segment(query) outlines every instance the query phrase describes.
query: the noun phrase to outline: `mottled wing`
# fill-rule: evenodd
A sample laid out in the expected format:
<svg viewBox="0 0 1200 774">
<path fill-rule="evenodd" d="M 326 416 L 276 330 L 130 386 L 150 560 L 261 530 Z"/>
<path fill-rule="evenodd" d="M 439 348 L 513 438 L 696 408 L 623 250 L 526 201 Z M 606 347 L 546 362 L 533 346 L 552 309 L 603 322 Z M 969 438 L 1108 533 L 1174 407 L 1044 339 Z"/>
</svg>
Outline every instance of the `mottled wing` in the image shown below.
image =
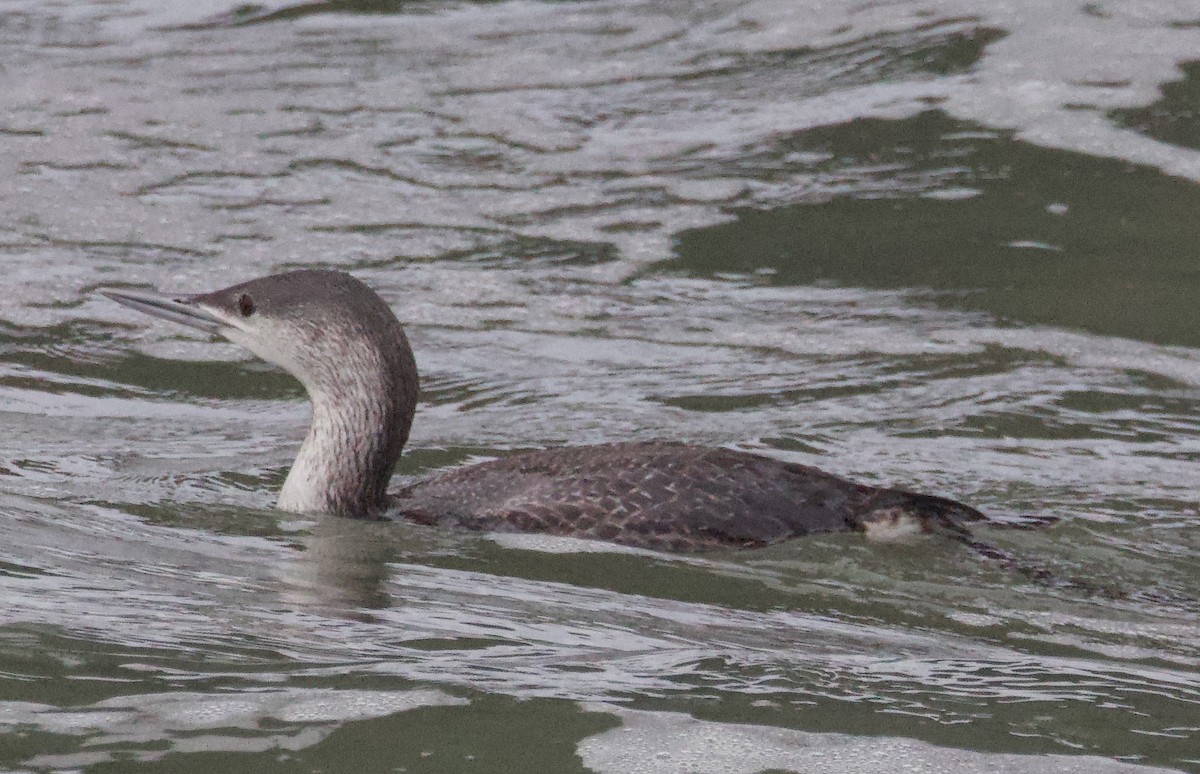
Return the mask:
<svg viewBox="0 0 1200 774">
<path fill-rule="evenodd" d="M 635 546 L 675 550 L 696 550 L 769 544 L 808 533 L 847 531 L 857 528 L 855 517 L 868 489 L 814 469 L 731 450 L 654 442 L 568 448 L 527 453 L 453 471 L 401 491 L 396 497 L 399 516 L 419 522 L 484 530 L 534 532 L 600 539 Z"/>
</svg>

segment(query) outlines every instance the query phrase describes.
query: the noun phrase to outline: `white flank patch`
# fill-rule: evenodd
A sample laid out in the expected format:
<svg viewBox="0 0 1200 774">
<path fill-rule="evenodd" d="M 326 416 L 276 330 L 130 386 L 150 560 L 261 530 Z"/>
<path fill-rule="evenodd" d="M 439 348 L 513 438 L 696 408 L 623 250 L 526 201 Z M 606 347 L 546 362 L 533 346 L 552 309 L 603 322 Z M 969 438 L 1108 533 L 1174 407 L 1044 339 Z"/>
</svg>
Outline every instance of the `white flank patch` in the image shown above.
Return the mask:
<svg viewBox="0 0 1200 774">
<path fill-rule="evenodd" d="M 920 520 L 908 515 L 902 515 L 897 518 L 878 521 L 865 521 L 863 525 L 867 539 L 877 542 L 909 542 L 925 533 Z"/>
</svg>

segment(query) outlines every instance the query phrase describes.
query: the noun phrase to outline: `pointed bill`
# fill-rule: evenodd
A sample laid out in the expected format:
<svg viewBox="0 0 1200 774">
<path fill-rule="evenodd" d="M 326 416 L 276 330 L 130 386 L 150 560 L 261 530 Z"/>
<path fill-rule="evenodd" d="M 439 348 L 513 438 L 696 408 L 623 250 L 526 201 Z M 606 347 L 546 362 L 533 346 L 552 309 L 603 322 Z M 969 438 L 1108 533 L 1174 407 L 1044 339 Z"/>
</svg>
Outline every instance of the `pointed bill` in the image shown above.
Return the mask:
<svg viewBox="0 0 1200 774">
<path fill-rule="evenodd" d="M 228 325 L 225 321 L 196 304 L 191 296 L 169 296 L 153 292 L 122 289 L 101 289 L 100 293 L 117 302 L 143 313 L 207 332 L 217 332 Z"/>
</svg>

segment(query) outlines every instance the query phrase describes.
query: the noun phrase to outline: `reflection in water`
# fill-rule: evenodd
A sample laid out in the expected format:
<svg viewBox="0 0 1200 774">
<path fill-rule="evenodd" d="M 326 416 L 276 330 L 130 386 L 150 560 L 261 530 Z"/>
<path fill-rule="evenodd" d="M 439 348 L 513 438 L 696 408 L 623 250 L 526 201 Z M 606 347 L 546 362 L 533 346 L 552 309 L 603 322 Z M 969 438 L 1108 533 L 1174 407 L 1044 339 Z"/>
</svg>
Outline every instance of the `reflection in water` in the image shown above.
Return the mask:
<svg viewBox="0 0 1200 774">
<path fill-rule="evenodd" d="M 392 571 L 388 564 L 397 556 L 394 541 L 389 539 L 392 524 L 321 516 L 317 519 L 301 540 L 303 552 L 297 559 L 289 563 L 283 578 L 285 593 L 300 609 L 316 611 L 328 615 L 365 616 L 364 620 L 371 620 L 369 611 L 387 607 L 391 603 L 385 585 Z"/>
<path fill-rule="evenodd" d="M 251 3 L 241 4 L 231 10 L 198 22 L 191 22 L 169 28 L 173 30 L 197 30 L 288 21 L 315 15 L 348 13 L 355 14 L 397 14 L 411 9 L 418 4 L 411 0 L 322 0 L 317 2 L 301 2 L 272 7 Z"/>
<path fill-rule="evenodd" d="M 772 283 L 805 284 L 826 281 L 864 287 L 931 288 L 943 303 L 987 311 L 1003 318 L 1069 327 L 1163 343 L 1200 346 L 1200 331 L 1191 301 L 1200 293 L 1200 274 L 1194 258 L 1200 230 L 1190 214 L 1200 209 L 1200 188 L 1121 161 L 1104 161 L 1077 154 L 1042 149 L 931 112 L 903 121 L 866 120 L 800 133 L 773 151 L 810 153 L 812 174 L 853 179 L 858 185 L 825 203 L 739 211 L 737 221 L 682 233 L 678 245 L 679 266 L 690 273 L 761 272 Z M 864 198 L 863 189 L 878 189 Z"/>
<path fill-rule="evenodd" d="M 230 753 L 238 754 L 294 752 L 322 744 L 340 725 L 428 707 L 466 705 L 468 701 L 433 690 L 381 691 L 286 688 L 266 689 L 233 694 L 181 692 L 136 695 L 100 701 L 87 706 L 59 709 L 33 703 L 7 703 L 0 711 L 0 726 L 21 727 L 24 734 L 37 733 L 84 740 L 84 750 L 68 753 L 41 753 L 25 761 L 35 769 L 66 770 L 132 760 L 145 764 L 160 763 L 167 755 Z M 170 737 L 174 739 L 170 749 L 153 750 L 150 742 Z"/>
<path fill-rule="evenodd" d="M 1179 68 L 1184 74 L 1184 78 L 1161 85 L 1161 99 L 1149 106 L 1115 110 L 1111 115 L 1117 121 L 1165 143 L 1200 151 L 1200 128 L 1195 120 L 1195 111 L 1200 105 L 1200 61 L 1180 62 Z"/>
<path fill-rule="evenodd" d="M 622 727 L 584 740 L 580 745 L 580 755 L 589 769 L 602 774 L 638 771 L 655 774 L 752 774 L 767 770 L 795 771 L 810 774 L 839 774 L 847 772 L 890 774 L 899 771 L 923 774 L 1011 771 L 1026 774 L 1151 774 L 1170 770 L 1117 762 L 1092 756 L 1064 755 L 1025 756 L 967 751 L 937 747 L 912 740 L 884 737 L 859 738 L 836 734 L 815 734 L 769 726 L 724 724 L 700 721 L 679 713 L 643 712 L 607 707 L 590 707 L 593 711 L 614 710 L 622 719 Z"/>
</svg>

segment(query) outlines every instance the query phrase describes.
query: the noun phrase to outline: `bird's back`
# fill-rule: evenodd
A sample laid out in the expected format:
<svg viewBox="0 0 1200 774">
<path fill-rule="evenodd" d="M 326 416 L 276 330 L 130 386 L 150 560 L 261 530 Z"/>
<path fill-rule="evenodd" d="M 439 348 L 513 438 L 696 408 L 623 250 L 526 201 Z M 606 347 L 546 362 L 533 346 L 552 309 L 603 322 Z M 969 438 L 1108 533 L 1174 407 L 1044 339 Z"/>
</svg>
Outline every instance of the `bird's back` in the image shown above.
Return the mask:
<svg viewBox="0 0 1200 774">
<path fill-rule="evenodd" d="M 303 383 L 313 402 L 313 421 L 279 495 L 280 510 L 372 518 L 393 504 L 397 518 L 485 530 L 527 531 L 592 538 L 659 549 L 692 550 L 766 545 L 806 534 L 858 530 L 899 533 L 948 527 L 983 515 L 952 500 L 857 484 L 816 469 L 731 450 L 662 442 L 623 443 L 530 452 L 452 471 L 404 489 L 393 498 L 386 491 L 409 432 L 418 394 L 418 370 L 402 326 L 384 299 L 348 273 L 323 270 L 298 270 L 251 280 L 197 296 L 110 289 L 106 295 L 137 310 L 208 332 L 217 332 L 290 372 Z"/>
<path fill-rule="evenodd" d="M 598 539 L 639 547 L 683 551 L 767 545 L 807 534 L 860 530 L 873 513 L 890 513 L 898 508 L 915 516 L 942 515 L 957 506 L 971 519 L 979 514 L 953 501 L 861 485 L 809 467 L 727 449 L 663 442 L 642 442 L 565 448 L 521 453 L 485 463 L 460 468 L 407 487 L 394 495 L 393 515 L 420 523 L 493 531 L 535 532 Z"/>
</svg>

